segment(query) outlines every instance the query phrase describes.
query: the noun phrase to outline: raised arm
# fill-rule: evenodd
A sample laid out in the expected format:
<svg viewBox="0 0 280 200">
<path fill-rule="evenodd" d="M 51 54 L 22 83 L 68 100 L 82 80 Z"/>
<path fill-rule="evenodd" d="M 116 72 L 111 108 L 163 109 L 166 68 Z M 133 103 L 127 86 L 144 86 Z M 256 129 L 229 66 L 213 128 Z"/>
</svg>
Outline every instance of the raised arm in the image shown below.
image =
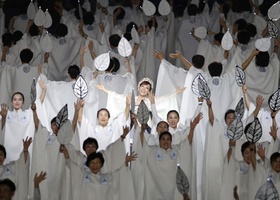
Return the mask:
<svg viewBox="0 0 280 200">
<path fill-rule="evenodd" d="M 206 101 L 208 108 L 208 113 L 209 121 L 211 125 L 212 127 L 214 123 L 214 116 L 212 108 L 212 103 L 210 99 L 207 99 Z"/>
<path fill-rule="evenodd" d="M 233 149 L 236 145 L 236 141 L 235 140 L 231 140 L 230 138 L 229 143 L 229 148 L 227 154 L 227 158 L 228 162 L 229 162 L 232 155 Z"/>
<path fill-rule="evenodd" d="M 128 94 L 126 97 L 126 102 L 125 113 L 126 121 L 128 119 L 130 112 L 131 97 L 131 94 Z"/>
<path fill-rule="evenodd" d="M 74 103 L 74 107 L 75 109 L 73 118 L 72 123 L 72 129 L 75 134 L 75 132 L 76 128 L 79 114 L 80 108 L 81 110 L 84 104 L 84 101 L 82 99 L 78 99 L 76 103 Z"/>
<path fill-rule="evenodd" d="M 203 117 L 203 115 L 204 114 L 200 113 L 193 119 L 195 120 L 191 121 L 190 125 L 190 129 L 188 137 L 189 143 L 191 146 L 193 139 L 194 131 L 196 126 Z"/>
<path fill-rule="evenodd" d="M 44 101 L 44 99 L 46 95 L 47 88 L 44 82 L 40 80 L 38 82 L 39 85 L 42 89 L 42 91 L 40 95 L 40 100 L 42 104 Z"/>
<path fill-rule="evenodd" d="M 36 132 L 37 132 L 39 125 L 39 121 L 38 116 L 36 110 L 36 104 L 34 103 L 31 104 L 31 109 L 33 112 L 33 118 L 35 126 L 35 128 Z"/>
<path fill-rule="evenodd" d="M 192 64 L 186 59 L 182 56 L 181 52 L 177 51 L 175 52 L 177 53 L 172 53 L 168 55 L 172 58 L 179 58 L 181 62 L 182 62 L 187 70 L 189 70 L 192 66 Z"/>
<path fill-rule="evenodd" d="M 254 111 L 254 119 L 257 118 L 259 111 L 263 103 L 263 99 L 264 100 L 262 96 L 260 95 L 259 94 L 256 98 L 256 107 Z"/>
<path fill-rule="evenodd" d="M 90 40 L 88 44 L 88 48 L 92 59 L 94 60 L 96 58 L 96 54 L 95 54 L 94 50 L 93 46 L 94 48 L 94 44 L 92 40 Z"/>
<path fill-rule="evenodd" d="M 47 177 L 47 173 L 42 171 L 41 171 L 39 175 L 36 173 L 33 180 L 34 182 L 34 200 L 41 200 L 41 198 L 39 186 L 40 183 L 47 178 L 46 175 Z"/>
<path fill-rule="evenodd" d="M 102 91 L 106 93 L 109 93 L 109 90 L 105 88 L 103 84 L 99 84 L 101 85 L 96 85 L 97 88 Z"/>
<path fill-rule="evenodd" d="M 84 55 L 87 49 L 87 47 L 86 46 L 82 46 L 80 50 L 80 72 L 84 66 Z"/>
<path fill-rule="evenodd" d="M 131 64 L 130 65 L 130 60 L 127 56 L 125 59 L 125 64 L 127 65 L 128 73 L 132 73 Z"/>
<path fill-rule="evenodd" d="M 3 129 L 5 125 L 6 121 L 6 117 L 8 112 L 8 106 L 5 104 L 1 104 L 1 109 L 0 114 L 2 118 L 1 121 L 2 121 L 1 125 L 1 129 Z"/>
<path fill-rule="evenodd" d="M 243 72 L 245 69 L 246 71 L 246 69 L 251 62 L 254 57 L 258 54 L 259 54 L 260 51 L 256 49 L 254 49 L 251 54 L 245 61 L 242 65 Z"/>
<path fill-rule="evenodd" d="M 276 38 L 274 40 L 274 53 L 278 54 L 276 53 L 278 53 L 279 45 L 279 40 L 280 39 Z"/>
<path fill-rule="evenodd" d="M 25 163 L 27 161 L 28 155 L 29 154 L 28 149 L 30 145 L 32 142 L 32 138 L 27 137 L 24 141 L 23 139 L 23 150 Z"/>
<path fill-rule="evenodd" d="M 247 91 L 247 86 L 246 85 L 242 85 L 242 89 L 244 97 L 246 108 L 248 111 L 250 107 L 250 102 L 249 97 Z"/>
</svg>

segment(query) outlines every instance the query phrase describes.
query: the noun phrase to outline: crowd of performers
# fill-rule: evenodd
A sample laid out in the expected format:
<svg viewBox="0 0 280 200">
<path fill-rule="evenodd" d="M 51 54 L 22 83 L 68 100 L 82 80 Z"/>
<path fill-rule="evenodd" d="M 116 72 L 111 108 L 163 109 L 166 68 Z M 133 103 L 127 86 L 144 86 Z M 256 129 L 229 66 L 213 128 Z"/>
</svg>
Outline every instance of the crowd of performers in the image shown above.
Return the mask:
<svg viewBox="0 0 280 200">
<path fill-rule="evenodd" d="M 131 7 L 124 7 L 120 5 L 104 6 L 104 1 L 99 0 L 94 7 L 92 2 L 87 0 L 78 2 L 55 0 L 51 2 L 32 1 L 44 11 L 48 8 L 52 23 L 48 28 L 36 25 L 41 19 L 29 19 L 28 3 L 17 7 L 8 0 L 0 3 L 1 62 L 0 71 L 0 180 L 0 200 L 40 199 L 45 200 L 85 200 L 89 199 L 116 200 L 132 199 L 139 200 L 199 200 L 238 199 L 242 200 L 265 199 L 269 196 L 278 199 L 280 194 L 280 162 L 278 126 L 280 122 L 278 112 L 280 95 L 276 92 L 279 84 L 278 34 L 272 38 L 268 29 L 267 11 L 276 1 L 230 0 L 226 1 L 189 1 L 185 9 L 173 7 L 173 0 L 168 1 L 172 11 L 164 17 L 157 12 L 151 16 L 146 16 L 140 0 L 131 0 Z M 118 45 L 124 36 L 129 43 L 132 53 L 128 56 L 122 56 L 123 47 Z M 233 38 L 233 47 L 225 50 L 222 44 L 227 31 Z M 268 39 L 259 46 L 268 46 L 267 51 L 257 48 L 256 41 L 261 38 Z M 195 89 L 201 90 L 201 79 L 209 96 L 198 95 Z M 242 84 L 238 84 L 236 66 L 243 72 Z M 207 36 L 201 37 L 197 28 L 203 26 L 207 31 Z M 179 170 L 183 171 L 187 178 L 180 182 Z M 195 84 L 196 77 L 201 77 L 199 84 Z M 81 97 L 77 98 L 77 88 Z M 110 58 L 106 59 L 105 54 L 109 54 Z M 279 20 L 274 25 L 279 27 Z M 275 102 L 272 110 L 271 101 Z"/>
</svg>

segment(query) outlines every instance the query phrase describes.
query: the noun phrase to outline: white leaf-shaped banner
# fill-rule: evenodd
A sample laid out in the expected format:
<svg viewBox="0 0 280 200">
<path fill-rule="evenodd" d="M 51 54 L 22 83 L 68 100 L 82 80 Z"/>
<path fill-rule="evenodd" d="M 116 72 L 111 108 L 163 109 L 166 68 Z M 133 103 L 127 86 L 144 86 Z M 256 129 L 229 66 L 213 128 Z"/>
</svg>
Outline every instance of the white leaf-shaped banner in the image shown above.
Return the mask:
<svg viewBox="0 0 280 200">
<path fill-rule="evenodd" d="M 201 39 L 204 39 L 207 35 L 207 31 L 205 27 L 201 26 L 199 27 L 197 27 L 194 31 L 194 35 Z"/>
<path fill-rule="evenodd" d="M 254 118 L 256 119 L 252 122 L 246 125 L 245 129 L 245 133 L 247 140 L 251 142 L 251 143 L 255 143 L 261 138 L 262 134 L 262 128 L 261 124 L 258 119 L 259 118 Z"/>
<path fill-rule="evenodd" d="M 139 34 L 138 33 L 134 25 L 131 31 L 131 35 L 134 42 L 134 43 L 139 44 L 140 42 Z"/>
<path fill-rule="evenodd" d="M 41 47 L 43 51 L 48 53 L 52 51 L 53 47 L 52 39 L 51 39 L 49 34 L 47 33 L 43 38 L 41 41 Z"/>
<path fill-rule="evenodd" d="M 31 1 L 28 6 L 27 11 L 27 15 L 30 20 L 34 20 L 36 12 L 36 9 L 34 4 L 33 1 Z"/>
<path fill-rule="evenodd" d="M 156 10 L 156 8 L 153 3 L 147 0 L 144 0 L 142 6 L 142 8 L 146 16 L 151 16 L 155 14 Z"/>
<path fill-rule="evenodd" d="M 123 57 L 127 57 L 131 55 L 132 51 L 132 48 L 130 44 L 126 38 L 122 36 L 122 37 L 118 45 L 118 50 L 119 54 Z"/>
<path fill-rule="evenodd" d="M 246 75 L 242 69 L 241 67 L 237 66 L 236 65 L 235 76 L 236 82 L 239 87 L 241 87 L 245 84 L 246 80 Z"/>
<path fill-rule="evenodd" d="M 108 7 L 109 3 L 109 1 L 107 0 L 99 0 L 100 5 L 105 8 Z"/>
<path fill-rule="evenodd" d="M 138 107 L 137 114 L 137 118 L 140 124 L 146 124 L 148 122 L 149 118 L 149 116 L 150 112 L 148 108 L 142 99 L 141 102 Z"/>
<path fill-rule="evenodd" d="M 41 43 L 41 47 L 44 52 L 48 52 L 48 53 L 52 51 L 53 46 L 52 41 L 49 34 L 48 33 L 42 38 Z"/>
<path fill-rule="evenodd" d="M 264 30 L 265 29 L 267 25 L 267 21 L 263 18 L 257 15 L 255 15 L 254 22 L 255 25 L 257 29 L 262 30 Z"/>
<path fill-rule="evenodd" d="M 74 95 L 78 98 L 81 99 L 85 98 L 88 93 L 88 87 L 86 82 L 82 76 L 80 74 L 79 77 L 76 81 L 73 88 Z"/>
<path fill-rule="evenodd" d="M 274 112 L 278 111 L 280 108 L 280 88 L 278 88 L 278 90 L 273 93 L 269 98 L 269 101 L 268 99 L 270 109 Z"/>
<path fill-rule="evenodd" d="M 48 13 L 48 9 L 46 9 L 45 14 L 45 21 L 43 26 L 45 27 L 43 28 L 47 28 L 51 27 L 52 23 L 52 18 L 49 12 Z"/>
<path fill-rule="evenodd" d="M 176 178 L 176 182 L 177 188 L 180 193 L 181 194 L 183 195 L 188 193 L 189 191 L 189 182 L 187 177 L 183 170 L 182 170 L 179 165 L 177 168 Z"/>
<path fill-rule="evenodd" d="M 198 85 L 199 95 L 205 99 L 209 99 L 211 95 L 211 93 L 210 89 L 207 84 L 205 80 L 201 79 L 198 79 Z"/>
<path fill-rule="evenodd" d="M 233 122 L 227 127 L 227 134 L 228 138 L 233 140 L 237 140 L 241 138 L 243 134 L 243 124 L 241 120 L 241 118 L 235 118 Z"/>
<path fill-rule="evenodd" d="M 240 119 L 242 119 L 244 114 L 245 108 L 243 98 L 241 98 L 236 106 L 235 111 L 235 116 Z"/>
<path fill-rule="evenodd" d="M 94 67 L 100 71 L 104 71 L 109 67 L 110 61 L 110 55 L 108 51 L 107 53 L 101 54 L 94 59 Z"/>
<path fill-rule="evenodd" d="M 277 38 L 279 34 L 279 30 L 275 23 L 272 21 L 268 21 L 268 27 L 269 35 L 273 38 Z"/>
<path fill-rule="evenodd" d="M 73 132 L 71 123 L 69 119 L 63 123 L 63 124 L 59 129 L 57 135 L 57 139 L 60 144 L 69 144 L 72 140 L 74 134 Z"/>
<path fill-rule="evenodd" d="M 279 200 L 279 195 L 277 190 L 271 179 L 272 178 L 268 178 L 265 184 L 262 185 L 257 192 L 255 196 L 255 200 Z"/>
<path fill-rule="evenodd" d="M 256 49 L 258 49 L 260 51 L 265 52 L 269 50 L 271 45 L 271 39 L 269 38 L 262 38 L 257 40 L 256 39 L 255 45 Z"/>
<path fill-rule="evenodd" d="M 62 126 L 68 119 L 68 110 L 67 103 L 58 113 L 56 117 L 56 124 L 58 128 L 62 127 Z"/>
<path fill-rule="evenodd" d="M 42 10 L 40 6 L 39 8 L 35 15 L 34 22 L 36 26 L 43 26 L 45 22 L 46 19 L 45 14 Z"/>
<path fill-rule="evenodd" d="M 134 89 L 132 89 L 131 98 L 131 112 L 134 113 L 135 111 L 135 98 Z"/>
<path fill-rule="evenodd" d="M 233 45 L 233 40 L 232 36 L 228 30 L 224 35 L 221 42 L 222 48 L 227 51 L 231 49 Z"/>
<path fill-rule="evenodd" d="M 193 79 L 192 86 L 191 85 L 193 93 L 198 96 L 200 97 L 201 95 L 200 96 L 199 85 L 199 79 L 203 80 L 206 84 L 206 81 L 202 75 L 200 74 L 202 73 L 198 73 L 196 77 Z"/>
<path fill-rule="evenodd" d="M 270 20 L 275 21 L 277 21 L 280 17 L 280 3 L 278 0 L 276 3 L 269 8 L 267 15 L 268 16 Z"/>
<path fill-rule="evenodd" d="M 36 80 L 34 77 L 31 85 L 30 98 L 32 103 L 34 103 L 36 100 Z"/>
<path fill-rule="evenodd" d="M 169 14 L 171 10 L 170 4 L 165 0 L 161 0 L 160 5 L 159 3 L 158 9 L 159 13 L 163 16 L 165 16 Z"/>
</svg>

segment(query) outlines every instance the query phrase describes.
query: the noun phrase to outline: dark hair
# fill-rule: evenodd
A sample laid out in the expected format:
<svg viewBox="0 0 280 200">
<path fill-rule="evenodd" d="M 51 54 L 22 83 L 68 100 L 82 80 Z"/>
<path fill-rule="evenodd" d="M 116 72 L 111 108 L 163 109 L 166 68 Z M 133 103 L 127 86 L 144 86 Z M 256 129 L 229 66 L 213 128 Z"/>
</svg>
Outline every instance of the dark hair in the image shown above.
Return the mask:
<svg viewBox="0 0 280 200">
<path fill-rule="evenodd" d="M 80 68 L 76 65 L 72 65 L 68 67 L 68 74 L 70 75 L 71 79 L 75 79 L 79 76 L 80 72 Z"/>
<path fill-rule="evenodd" d="M 4 158 L 6 158 L 6 154 L 7 155 L 5 147 L 2 145 L 0 145 L 0 151 L 3 152 L 4 156 Z"/>
<path fill-rule="evenodd" d="M 13 42 L 13 35 L 10 33 L 4 33 L 2 36 L 2 40 L 3 46 L 11 46 Z"/>
<path fill-rule="evenodd" d="M 189 16 L 194 16 L 198 13 L 198 9 L 197 5 L 193 4 L 190 4 L 187 8 L 187 12 Z"/>
<path fill-rule="evenodd" d="M 0 186 L 3 185 L 4 185 L 8 186 L 11 192 L 15 192 L 16 191 L 16 187 L 14 183 L 14 182 L 7 178 L 0 181 Z"/>
<path fill-rule="evenodd" d="M 66 25 L 61 23 L 57 25 L 56 28 L 56 35 L 59 37 L 65 37 L 68 33 L 68 29 Z"/>
<path fill-rule="evenodd" d="M 14 96 L 18 94 L 22 96 L 23 103 L 25 99 L 23 93 L 19 92 L 15 92 L 12 96 L 11 101 L 13 101 Z"/>
<path fill-rule="evenodd" d="M 131 22 L 127 24 L 126 28 L 126 32 L 131 32 L 131 31 L 133 27 L 134 26 L 137 31 L 138 29 L 138 27 L 136 23 L 132 22 Z"/>
<path fill-rule="evenodd" d="M 54 117 L 51 121 L 51 125 L 53 123 L 56 123 L 56 118 L 58 117 Z"/>
<path fill-rule="evenodd" d="M 149 27 L 151 29 L 153 25 L 153 20 L 149 20 L 147 23 L 147 24 Z M 155 28 L 154 26 L 155 30 L 156 30 L 158 26 L 158 24 L 155 20 Z"/>
<path fill-rule="evenodd" d="M 119 43 L 119 42 L 121 39 L 121 37 L 117 34 L 113 34 L 109 37 L 109 41 L 110 45 L 114 46 L 112 47 L 117 47 Z"/>
<path fill-rule="evenodd" d="M 224 35 L 224 33 L 218 33 L 214 35 L 214 39 L 220 43 L 221 43 L 222 39 Z"/>
<path fill-rule="evenodd" d="M 161 121 L 157 123 L 157 129 L 161 123 L 165 123 L 167 126 L 167 128 L 169 128 L 169 124 L 165 121 Z"/>
<path fill-rule="evenodd" d="M 250 39 L 250 34 L 249 32 L 245 30 L 242 30 L 238 32 L 237 37 L 239 43 L 242 44 L 247 45 L 249 43 Z"/>
<path fill-rule="evenodd" d="M 122 7 L 118 7 L 118 8 L 114 9 L 113 14 L 115 14 L 119 8 L 121 10 L 121 11 L 117 17 L 117 20 L 122 20 L 125 16 L 126 12 L 125 11 Z"/>
<path fill-rule="evenodd" d="M 232 113 L 235 114 L 235 110 L 231 109 L 228 109 L 225 114 L 224 117 L 225 122 L 226 120 L 228 115 Z"/>
<path fill-rule="evenodd" d="M 208 67 L 209 72 L 212 77 L 216 76 L 220 76 L 222 72 L 223 68 L 223 65 L 219 62 L 213 62 L 209 64 Z"/>
<path fill-rule="evenodd" d="M 274 152 L 270 157 L 270 163 L 274 162 L 275 161 L 280 157 L 280 153 L 278 152 Z"/>
<path fill-rule="evenodd" d="M 194 55 L 192 58 L 192 63 L 194 67 L 198 69 L 202 69 L 202 68 L 204 64 L 205 60 L 204 56 L 200 55 Z"/>
<path fill-rule="evenodd" d="M 159 142 L 164 135 L 168 135 L 170 138 L 172 142 L 172 136 L 170 132 L 166 131 L 165 131 L 161 133 L 159 137 Z"/>
<path fill-rule="evenodd" d="M 110 111 L 109 113 L 108 109 L 104 108 L 102 108 L 98 110 L 97 115 L 97 119 L 99 114 L 101 111 L 106 111 L 108 114 L 108 118 L 110 118 Z"/>
<path fill-rule="evenodd" d="M 130 32 L 126 32 L 126 34 L 125 32 L 123 36 L 129 41 L 132 39 L 131 33 Z"/>
<path fill-rule="evenodd" d="M 109 67 L 104 71 L 110 71 L 108 72 L 114 73 L 118 71 L 120 67 L 120 63 L 118 59 L 114 57 L 113 56 L 110 60 L 110 62 Z"/>
<path fill-rule="evenodd" d="M 33 56 L 33 52 L 29 49 L 25 49 L 21 50 L 20 54 L 20 58 L 22 63 L 28 63 L 32 60 Z"/>
<path fill-rule="evenodd" d="M 179 120 L 180 118 L 178 111 L 174 110 L 170 110 L 167 114 L 167 119 L 170 113 L 176 113 L 176 114 L 178 117 Z"/>
<path fill-rule="evenodd" d="M 234 25 L 238 25 L 237 26 L 238 31 L 243 30 L 245 30 L 247 25 L 247 24 L 246 20 L 242 19 L 239 19 L 235 21 L 234 24 Z"/>
<path fill-rule="evenodd" d="M 18 30 L 14 32 L 13 35 L 13 41 L 15 45 L 16 43 L 16 42 L 20 40 L 22 38 L 23 34 L 21 31 Z"/>
<path fill-rule="evenodd" d="M 99 146 L 97 140 L 95 138 L 89 137 L 85 140 L 84 139 L 83 145 L 83 149 L 85 152 L 85 148 L 87 144 L 94 144 L 96 146 L 96 150 L 97 150 Z"/>
<path fill-rule="evenodd" d="M 248 23 L 246 27 L 246 30 L 250 33 L 250 37 L 255 37 L 256 33 L 257 35 L 257 30 L 255 25 L 251 23 Z"/>
<path fill-rule="evenodd" d="M 257 66 L 262 67 L 267 67 L 269 63 L 270 59 L 269 54 L 268 52 L 260 52 L 256 55 L 255 59 L 256 63 Z"/>
<path fill-rule="evenodd" d="M 94 20 L 94 16 L 91 12 L 87 12 L 83 14 L 83 19 L 84 25 L 90 25 L 94 23 L 95 19 Z"/>
<path fill-rule="evenodd" d="M 246 141 L 246 142 L 242 144 L 241 149 L 241 153 L 243 154 L 245 150 L 246 149 L 250 146 L 250 142 L 248 141 Z"/>
<path fill-rule="evenodd" d="M 90 167 L 89 166 L 89 163 L 93 160 L 97 158 L 99 159 L 103 167 L 105 161 L 103 156 L 102 153 L 98 152 L 94 152 L 92 153 L 87 157 L 86 166 Z"/>
<path fill-rule="evenodd" d="M 39 35 L 39 30 L 38 26 L 37 26 L 33 23 L 30 28 L 29 31 L 30 36 L 35 36 Z"/>
</svg>

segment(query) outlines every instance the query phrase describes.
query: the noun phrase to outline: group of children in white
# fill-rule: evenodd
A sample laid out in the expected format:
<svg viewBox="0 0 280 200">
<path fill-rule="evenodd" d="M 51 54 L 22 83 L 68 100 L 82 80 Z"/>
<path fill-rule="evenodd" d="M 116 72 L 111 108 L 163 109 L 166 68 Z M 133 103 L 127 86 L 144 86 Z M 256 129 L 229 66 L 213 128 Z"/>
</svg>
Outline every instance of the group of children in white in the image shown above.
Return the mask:
<svg viewBox="0 0 280 200">
<path fill-rule="evenodd" d="M 264 12 L 262 0 L 230 1 L 217 1 L 209 8 L 207 1 L 190 1 L 182 15 L 175 18 L 172 9 L 173 0 L 161 0 L 157 9 L 151 1 L 131 0 L 132 8 L 117 6 L 108 6 L 108 0 L 98 0 L 94 16 L 90 11 L 89 2 L 78 1 L 76 10 L 65 11 L 61 0 L 55 0 L 53 7 L 61 19 L 53 34 L 47 31 L 53 24 L 51 14 L 34 1 L 29 4 L 26 14 L 12 17 L 8 31 L 1 25 L 2 43 L 0 77 L 1 126 L 0 133 L 0 199 L 84 200 L 91 199 L 179 200 L 256 199 L 279 199 L 280 185 L 280 162 L 278 126 L 280 119 L 278 112 L 280 108 L 278 41 L 280 10 L 279 1 L 272 4 Z M 16 30 L 25 33 L 15 41 L 12 32 L 19 34 Z M 6 16 L 0 11 L 0 19 L 2 25 Z M 2 187 L 8 187 L 9 193 L 5 195 Z"/>
</svg>

